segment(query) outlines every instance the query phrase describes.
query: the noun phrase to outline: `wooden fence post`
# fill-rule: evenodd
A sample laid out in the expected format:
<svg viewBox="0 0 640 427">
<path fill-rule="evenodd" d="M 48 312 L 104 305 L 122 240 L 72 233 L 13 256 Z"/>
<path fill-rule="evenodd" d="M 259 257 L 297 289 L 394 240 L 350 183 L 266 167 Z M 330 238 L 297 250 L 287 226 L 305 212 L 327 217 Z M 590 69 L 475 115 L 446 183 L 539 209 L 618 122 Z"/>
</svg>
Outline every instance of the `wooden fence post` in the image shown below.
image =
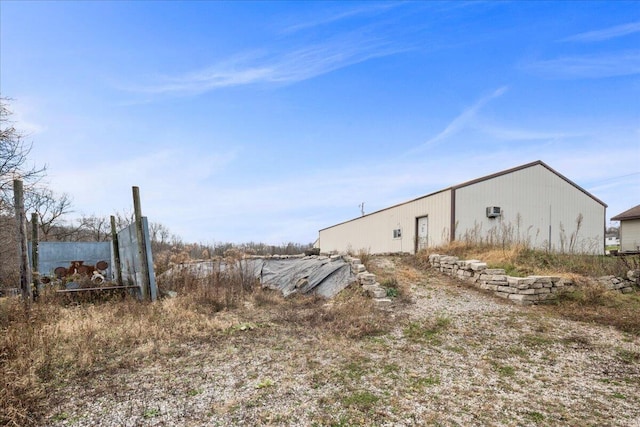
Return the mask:
<svg viewBox="0 0 640 427">
<path fill-rule="evenodd" d="M 39 269 L 39 246 L 38 213 L 31 213 L 32 236 L 31 241 L 32 245 L 31 250 L 32 272 L 32 277 L 34 286 L 33 295 L 34 300 L 38 299 L 39 293 L 40 276 Z"/>
<path fill-rule="evenodd" d="M 32 240 L 31 238 L 32 246 L 31 251 L 32 269 L 34 273 L 39 273 L 39 258 L 38 253 L 39 255 L 38 248 L 39 239 L 38 226 L 38 213 L 31 213 L 32 236 Z"/>
<path fill-rule="evenodd" d="M 29 265 L 27 242 L 27 234 L 26 217 L 24 209 L 24 199 L 23 182 L 16 178 L 13 182 L 15 213 L 18 229 L 20 269 L 20 285 L 23 299 L 27 305 L 30 304 L 32 296 L 31 283 L 32 285 L 32 277 Z"/>
<path fill-rule="evenodd" d="M 134 210 L 135 216 L 136 231 L 138 243 L 138 253 L 141 267 L 142 283 L 141 289 L 143 298 L 151 301 L 151 288 L 148 264 L 147 263 L 148 258 L 147 257 L 146 244 L 143 229 L 143 225 L 141 207 L 139 187 L 135 186 L 132 187 L 133 191 Z"/>
<path fill-rule="evenodd" d="M 121 262 L 120 258 L 118 237 L 115 220 L 115 216 L 111 215 L 110 220 L 111 224 L 112 244 L 114 255 L 114 261 L 115 265 L 113 266 L 115 270 L 116 276 L 116 281 L 118 286 L 123 286 L 122 273 Z"/>
</svg>

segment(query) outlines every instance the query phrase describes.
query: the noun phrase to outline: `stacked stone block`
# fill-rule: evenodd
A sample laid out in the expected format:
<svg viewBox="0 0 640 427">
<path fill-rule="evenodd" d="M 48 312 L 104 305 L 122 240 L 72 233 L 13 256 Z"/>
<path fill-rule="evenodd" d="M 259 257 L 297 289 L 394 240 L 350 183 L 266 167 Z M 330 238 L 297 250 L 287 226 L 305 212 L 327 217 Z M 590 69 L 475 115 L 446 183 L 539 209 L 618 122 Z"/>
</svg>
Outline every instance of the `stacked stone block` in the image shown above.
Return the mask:
<svg viewBox="0 0 640 427">
<path fill-rule="evenodd" d="M 459 260 L 458 257 L 435 254 L 430 254 L 428 263 L 434 268 L 447 275 L 473 283 L 481 289 L 492 291 L 498 296 L 523 305 L 538 303 L 554 299 L 561 290 L 574 290 L 573 283 L 569 280 L 554 276 L 540 276 L 516 277 L 508 276 L 503 269 L 488 269 L 487 264 L 477 260 Z M 626 293 L 633 292 L 633 281 L 606 275 L 596 280 L 609 289 Z"/>
<path fill-rule="evenodd" d="M 382 306 L 391 304 L 391 299 L 387 298 L 387 294 L 386 289 L 377 282 L 376 275 L 367 271 L 365 266 L 362 264 L 360 259 L 347 257 L 346 259 L 350 262 L 352 273 L 356 275 L 357 279 L 357 283 L 361 286 L 364 292 L 373 299 L 376 304 Z"/>
<path fill-rule="evenodd" d="M 627 280 L 612 275 L 610 276 L 603 276 L 596 279 L 598 283 L 599 283 L 608 289 L 618 291 L 622 293 L 630 293 L 634 291 L 633 284 L 633 280 Z M 633 277 L 633 270 L 629 272 L 628 277 Z"/>
<path fill-rule="evenodd" d="M 568 282 L 558 277 L 544 276 L 530 276 L 525 278 L 508 276 L 503 269 L 489 269 L 486 263 L 476 260 L 461 260 L 456 257 L 433 254 L 429 256 L 429 264 L 443 273 L 469 282 L 482 289 L 492 291 L 496 295 L 519 304 L 531 304 L 555 298 L 559 289 L 568 286 Z"/>
</svg>

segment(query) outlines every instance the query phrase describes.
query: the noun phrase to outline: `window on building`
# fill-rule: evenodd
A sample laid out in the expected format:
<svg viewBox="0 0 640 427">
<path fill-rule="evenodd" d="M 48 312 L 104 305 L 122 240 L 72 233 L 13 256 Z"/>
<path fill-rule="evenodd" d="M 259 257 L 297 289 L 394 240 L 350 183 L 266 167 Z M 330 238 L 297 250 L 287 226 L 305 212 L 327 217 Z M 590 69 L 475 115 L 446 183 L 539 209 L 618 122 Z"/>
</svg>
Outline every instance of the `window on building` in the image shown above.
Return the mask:
<svg viewBox="0 0 640 427">
<path fill-rule="evenodd" d="M 393 238 L 401 238 L 402 236 L 401 229 L 394 229 L 393 232 Z"/>
</svg>

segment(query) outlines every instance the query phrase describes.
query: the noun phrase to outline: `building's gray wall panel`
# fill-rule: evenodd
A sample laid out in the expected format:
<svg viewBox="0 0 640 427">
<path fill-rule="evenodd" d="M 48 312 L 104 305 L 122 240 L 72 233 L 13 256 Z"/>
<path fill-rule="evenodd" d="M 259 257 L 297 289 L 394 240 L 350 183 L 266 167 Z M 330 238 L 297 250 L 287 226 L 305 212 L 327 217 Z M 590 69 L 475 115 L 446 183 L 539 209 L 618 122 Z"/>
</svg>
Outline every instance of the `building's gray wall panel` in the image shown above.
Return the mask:
<svg viewBox="0 0 640 427">
<path fill-rule="evenodd" d="M 511 234 L 516 238 L 538 248 L 549 248 L 549 234 L 551 235 L 550 250 L 557 251 L 562 250 L 561 235 L 565 236 L 564 250 L 568 251 L 568 243 L 571 235 L 576 229 L 576 219 L 580 213 L 584 218 L 573 250 L 579 252 L 604 253 L 604 241 L 605 207 L 594 199 L 543 166 L 537 165 L 456 189 L 455 193 L 456 239 L 461 240 L 474 235 L 478 235 L 486 237 L 497 230 L 511 230 Z M 487 206 L 499 206 L 503 212 L 499 218 L 491 219 L 486 216 Z"/>
<path fill-rule="evenodd" d="M 71 261 L 84 261 L 84 265 L 95 265 L 100 261 L 106 261 L 109 266 L 106 273 L 106 279 L 111 280 L 113 276 L 112 271 L 112 253 L 111 242 L 39 242 L 38 248 L 39 270 L 40 275 L 53 277 L 53 271 L 58 267 L 62 267 L 69 268 Z M 31 243 L 29 241 L 29 257 L 30 265 L 33 265 Z"/>
</svg>

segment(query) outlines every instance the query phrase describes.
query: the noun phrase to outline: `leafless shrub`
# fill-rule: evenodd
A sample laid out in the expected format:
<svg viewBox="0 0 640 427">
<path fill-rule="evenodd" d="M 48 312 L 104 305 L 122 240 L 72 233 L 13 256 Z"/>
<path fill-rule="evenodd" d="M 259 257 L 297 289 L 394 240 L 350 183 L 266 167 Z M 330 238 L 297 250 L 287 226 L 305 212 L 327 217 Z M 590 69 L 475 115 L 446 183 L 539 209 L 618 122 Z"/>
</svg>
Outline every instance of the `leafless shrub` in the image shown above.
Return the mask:
<svg viewBox="0 0 640 427">
<path fill-rule="evenodd" d="M 371 298 L 364 296 L 355 285 L 344 290 L 331 301 L 317 295 L 294 295 L 285 299 L 277 297 L 270 293 L 257 292 L 252 298 L 262 301 L 266 297 L 269 304 L 273 303 L 272 299 L 275 299 L 277 309 L 273 314 L 273 321 L 302 328 L 308 332 L 312 328 L 317 335 L 330 336 L 338 336 L 353 339 L 377 335 L 389 330 L 392 326 L 387 320 L 384 312 L 375 308 Z"/>
<path fill-rule="evenodd" d="M 175 291 L 197 302 L 211 307 L 215 312 L 222 309 L 235 307 L 246 295 L 251 293 L 259 283 L 245 261 L 228 258 L 224 260 L 218 260 L 197 264 L 188 264 L 172 270 L 167 274 L 158 277 L 158 286 L 163 289 Z M 194 267 L 202 267 L 194 270 Z"/>
<path fill-rule="evenodd" d="M 329 311 L 331 321 L 328 327 L 331 332 L 351 338 L 360 338 L 366 336 L 372 336 L 381 334 L 389 330 L 391 326 L 382 311 L 375 309 L 373 301 L 364 295 L 352 286 L 343 291 L 336 297 L 334 302 Z"/>
<path fill-rule="evenodd" d="M 0 376 L 4 380 L 0 391 L 0 425 L 26 426 L 39 424 L 48 383 L 62 377 L 78 378 L 88 374 L 99 366 L 102 371 L 112 369 L 127 369 L 135 366 L 135 360 L 166 355 L 176 343 L 197 340 L 210 340 L 231 325 L 220 314 L 221 310 L 244 307 L 242 303 L 251 299 L 255 283 L 242 265 L 221 271 L 218 267 L 207 274 L 195 274 L 186 269 L 158 278 L 159 287 L 178 291 L 178 297 L 160 300 L 152 304 L 142 303 L 127 294 L 108 297 L 108 293 L 79 292 L 59 295 L 52 286 L 43 292 L 37 304 L 33 304 L 30 311 L 25 311 L 19 298 L 0 298 Z"/>
<path fill-rule="evenodd" d="M 564 226 L 562 222 L 560 222 L 559 229 L 560 252 L 576 253 L 579 232 L 582 226 L 583 222 L 583 216 L 581 213 L 575 218 L 576 226 L 574 230 L 567 236 Z"/>
<path fill-rule="evenodd" d="M 369 249 L 361 248 L 356 255 L 357 258 L 360 259 L 361 263 L 364 265 L 367 270 L 370 270 L 371 266 L 371 260 L 372 256 Z"/>
<path fill-rule="evenodd" d="M 632 255 L 627 255 L 621 254 L 615 258 L 622 269 L 628 272 L 632 271 L 636 272 L 635 277 L 635 282 L 636 286 L 640 286 L 640 269 L 640 254 Z"/>
<path fill-rule="evenodd" d="M 526 230 L 522 230 L 522 220 L 521 215 L 517 213 L 515 223 L 500 220 L 497 224 L 485 231 L 482 223 L 475 221 L 472 228 L 467 229 L 460 237 L 458 241 L 469 247 L 501 248 L 505 251 L 521 248 L 526 250 L 535 248 L 543 248 L 549 252 L 580 254 L 593 254 L 600 253 L 602 249 L 602 242 L 599 237 L 581 238 L 580 231 L 584 223 L 584 218 L 582 214 L 578 214 L 575 221 L 575 228 L 569 235 L 561 221 L 559 225 L 559 250 L 553 250 L 548 240 L 537 243 L 540 236 L 540 229 L 536 229 L 534 234 L 533 226 L 529 226 Z"/>
<path fill-rule="evenodd" d="M 548 309 L 555 313 L 574 320 L 592 322 L 612 326 L 620 330 L 640 336 L 640 320 L 636 314 L 640 308 L 640 294 L 624 294 L 606 289 L 602 284 L 590 282 L 580 278 L 573 278 L 577 284 L 574 290 L 561 293 L 558 302 Z"/>
</svg>

